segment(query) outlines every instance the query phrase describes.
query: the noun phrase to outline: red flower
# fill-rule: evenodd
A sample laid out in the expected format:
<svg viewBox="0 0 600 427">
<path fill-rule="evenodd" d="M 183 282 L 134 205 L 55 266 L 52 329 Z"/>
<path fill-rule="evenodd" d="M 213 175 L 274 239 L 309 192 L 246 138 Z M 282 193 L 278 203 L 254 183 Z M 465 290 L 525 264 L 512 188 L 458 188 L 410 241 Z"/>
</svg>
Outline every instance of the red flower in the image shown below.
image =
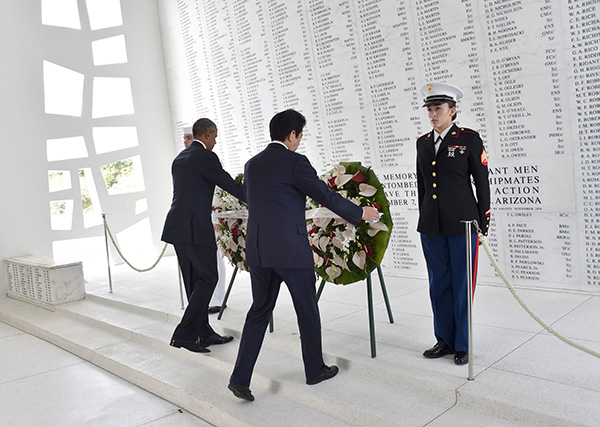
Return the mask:
<svg viewBox="0 0 600 427">
<path fill-rule="evenodd" d="M 371 206 L 375 208 L 379 211 L 381 211 L 381 207 L 380 204 L 379 204 L 375 202 L 375 204 L 374 202 Z"/>
<path fill-rule="evenodd" d="M 325 265 L 327 266 L 331 266 L 332 262 L 331 258 L 326 258 L 325 261 Z"/>
<path fill-rule="evenodd" d="M 330 188 L 334 188 L 335 186 L 336 177 L 334 176 L 332 177 L 328 180 L 328 185 Z"/>
<path fill-rule="evenodd" d="M 232 232 L 233 236 L 238 236 L 239 228 L 236 226 L 231 229 L 231 234 Z"/>
<path fill-rule="evenodd" d="M 308 233 L 311 235 L 315 234 L 317 231 L 317 227 L 315 224 L 309 231 Z"/>
<path fill-rule="evenodd" d="M 367 180 L 361 172 L 357 172 L 352 178 L 352 180 L 359 183 L 361 182 L 365 182 Z"/>
<path fill-rule="evenodd" d="M 363 248 L 365 252 L 367 257 L 370 258 L 373 252 L 372 245 L 368 243 L 366 243 L 363 247 Z"/>
</svg>

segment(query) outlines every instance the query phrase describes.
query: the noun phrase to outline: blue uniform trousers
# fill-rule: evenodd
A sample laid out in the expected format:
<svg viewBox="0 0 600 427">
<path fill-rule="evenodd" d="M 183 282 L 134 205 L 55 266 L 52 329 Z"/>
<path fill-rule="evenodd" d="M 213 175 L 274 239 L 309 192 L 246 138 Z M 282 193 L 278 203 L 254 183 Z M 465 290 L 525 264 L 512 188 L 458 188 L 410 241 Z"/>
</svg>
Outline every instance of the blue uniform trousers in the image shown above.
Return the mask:
<svg viewBox="0 0 600 427">
<path fill-rule="evenodd" d="M 468 351 L 468 302 L 466 266 L 466 239 L 465 235 L 449 236 L 436 236 L 421 234 L 421 239 L 423 250 L 427 265 L 434 322 L 434 332 L 437 339 L 441 339 L 457 351 Z M 478 235 L 472 234 L 473 274 L 473 285 L 475 282 L 477 266 Z"/>
</svg>

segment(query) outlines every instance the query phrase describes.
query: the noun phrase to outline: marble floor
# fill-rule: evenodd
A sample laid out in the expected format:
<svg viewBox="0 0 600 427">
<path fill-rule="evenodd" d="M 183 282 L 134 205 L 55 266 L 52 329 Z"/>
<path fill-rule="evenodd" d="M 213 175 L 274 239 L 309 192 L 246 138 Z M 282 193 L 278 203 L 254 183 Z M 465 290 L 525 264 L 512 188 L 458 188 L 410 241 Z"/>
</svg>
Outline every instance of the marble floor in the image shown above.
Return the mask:
<svg viewBox="0 0 600 427">
<path fill-rule="evenodd" d="M 374 299 L 377 339 L 377 358 L 369 359 L 365 286 L 357 284 L 344 287 L 327 285 L 320 301 L 323 329 L 324 352 L 329 354 L 348 349 L 348 341 L 357 342 L 343 357 L 359 359 L 381 369 L 396 356 L 399 348 L 412 355 L 408 363 L 451 372 L 458 379 L 465 379 L 461 386 L 465 396 L 487 395 L 486 402 L 501 401 L 526 410 L 548 414 L 559 422 L 555 425 L 600 425 L 600 359 L 562 343 L 539 326 L 522 308 L 504 286 L 498 283 L 479 283 L 474 310 L 474 351 L 475 380 L 466 382 L 467 366 L 455 366 L 451 360 L 425 360 L 419 354 L 433 343 L 431 314 L 426 280 L 414 278 L 387 277 L 386 282 L 395 320 L 394 324 L 389 324 L 378 284 L 374 279 Z M 0 426 L 201 426 L 210 424 L 147 392 L 47 342 L 0 322 Z M 109 293 L 106 272 L 101 269 L 86 273 L 88 293 L 178 315 L 182 313 L 175 260 L 172 256 L 164 259 L 155 270 L 147 273 L 136 273 L 124 264 L 112 268 L 113 293 Z M 600 352 L 600 293 L 571 292 L 533 289 L 518 289 L 519 294 L 536 313 L 556 330 L 581 345 Z M 528 424 L 498 413 L 493 404 L 472 407 L 467 403 L 442 411 L 435 418 L 423 421 L 424 426 L 480 425 L 495 426 Z M 238 273 L 225 316 L 221 320 L 211 319 L 216 328 L 239 330 L 239 323 L 251 301 L 248 273 Z M 283 286 L 274 317 L 277 331 L 294 333 L 295 317 L 287 290 Z M 300 353 L 297 366 L 289 368 L 300 370 Z M 228 278 L 233 271 L 228 266 Z"/>
</svg>

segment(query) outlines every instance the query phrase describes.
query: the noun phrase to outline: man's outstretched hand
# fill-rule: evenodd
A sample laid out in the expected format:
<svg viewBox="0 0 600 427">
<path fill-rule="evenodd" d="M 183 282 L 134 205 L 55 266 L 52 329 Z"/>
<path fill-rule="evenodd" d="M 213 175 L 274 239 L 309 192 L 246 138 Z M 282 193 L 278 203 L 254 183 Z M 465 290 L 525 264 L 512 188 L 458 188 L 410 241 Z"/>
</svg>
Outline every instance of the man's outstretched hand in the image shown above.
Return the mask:
<svg viewBox="0 0 600 427">
<path fill-rule="evenodd" d="M 367 222 L 376 222 L 380 217 L 379 211 L 375 208 L 370 206 L 364 206 L 366 207 L 362 207 L 363 211 L 362 219 Z"/>
</svg>

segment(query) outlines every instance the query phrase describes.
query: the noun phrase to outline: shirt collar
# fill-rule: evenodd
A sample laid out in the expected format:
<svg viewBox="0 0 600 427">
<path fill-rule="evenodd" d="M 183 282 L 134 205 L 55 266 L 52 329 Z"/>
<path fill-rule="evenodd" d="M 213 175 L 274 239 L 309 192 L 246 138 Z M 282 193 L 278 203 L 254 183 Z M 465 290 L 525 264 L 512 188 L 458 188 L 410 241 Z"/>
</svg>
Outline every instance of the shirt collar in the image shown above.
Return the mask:
<svg viewBox="0 0 600 427">
<path fill-rule="evenodd" d="M 280 141 L 274 141 L 276 140 L 270 142 L 272 143 L 279 144 L 283 146 L 287 149 L 289 150 L 289 149 L 284 143 Z"/>
<path fill-rule="evenodd" d="M 197 142 L 201 144 L 206 150 L 207 148 L 206 146 L 202 141 L 195 139 L 191 142 L 194 143 L 192 142 Z"/>
<path fill-rule="evenodd" d="M 434 130 L 434 141 L 437 141 L 439 135 L 440 136 L 441 136 L 443 140 L 447 134 L 454 124 L 453 122 L 449 127 L 444 130 L 441 134 L 438 134 L 437 131 Z"/>
</svg>

